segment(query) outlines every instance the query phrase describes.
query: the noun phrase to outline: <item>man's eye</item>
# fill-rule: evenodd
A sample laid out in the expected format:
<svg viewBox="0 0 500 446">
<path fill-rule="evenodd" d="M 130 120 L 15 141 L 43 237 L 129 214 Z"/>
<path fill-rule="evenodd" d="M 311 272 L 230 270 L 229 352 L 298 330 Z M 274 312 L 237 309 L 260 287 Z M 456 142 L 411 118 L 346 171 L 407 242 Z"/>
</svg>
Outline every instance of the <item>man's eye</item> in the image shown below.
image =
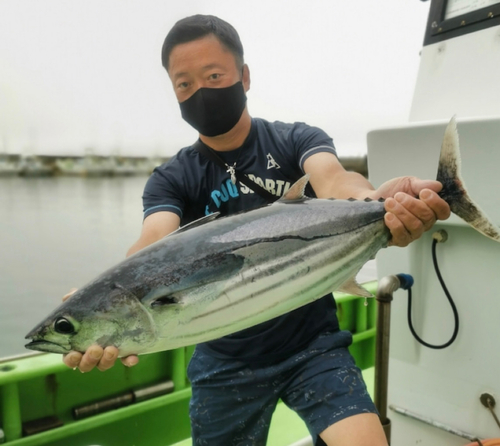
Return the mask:
<svg viewBox="0 0 500 446">
<path fill-rule="evenodd" d="M 179 89 L 186 89 L 188 86 L 189 85 L 188 82 L 181 82 L 183 83 L 179 83 L 178 86 Z"/>
<path fill-rule="evenodd" d="M 212 74 L 209 77 L 209 79 L 214 80 L 216 80 L 220 78 L 220 74 L 216 73 Z"/>
</svg>

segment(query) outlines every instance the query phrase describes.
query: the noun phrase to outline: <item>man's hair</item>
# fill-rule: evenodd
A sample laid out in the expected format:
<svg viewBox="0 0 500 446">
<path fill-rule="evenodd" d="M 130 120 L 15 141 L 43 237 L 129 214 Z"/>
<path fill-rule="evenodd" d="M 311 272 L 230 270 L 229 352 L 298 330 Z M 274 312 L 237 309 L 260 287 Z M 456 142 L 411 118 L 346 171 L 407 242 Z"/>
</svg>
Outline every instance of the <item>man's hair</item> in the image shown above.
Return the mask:
<svg viewBox="0 0 500 446">
<path fill-rule="evenodd" d="M 173 48 L 177 45 L 197 40 L 211 34 L 215 36 L 220 42 L 225 47 L 234 55 L 237 67 L 241 70 L 244 64 L 243 55 L 243 47 L 236 29 L 231 25 L 220 18 L 210 15 L 194 15 L 180 20 L 176 23 L 166 36 L 162 49 L 161 57 L 163 66 L 168 72 L 169 68 L 169 58 Z"/>
</svg>

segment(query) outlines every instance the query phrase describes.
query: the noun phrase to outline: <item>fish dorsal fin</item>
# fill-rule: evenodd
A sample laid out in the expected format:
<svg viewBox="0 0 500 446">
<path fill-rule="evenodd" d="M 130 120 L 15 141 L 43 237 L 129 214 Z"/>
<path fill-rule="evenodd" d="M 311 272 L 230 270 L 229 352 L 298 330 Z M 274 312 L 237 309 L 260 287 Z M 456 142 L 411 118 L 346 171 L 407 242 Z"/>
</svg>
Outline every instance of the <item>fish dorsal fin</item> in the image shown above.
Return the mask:
<svg viewBox="0 0 500 446">
<path fill-rule="evenodd" d="M 279 202 L 296 201 L 302 201 L 305 197 L 304 192 L 310 178 L 310 174 L 306 174 L 293 184 L 287 192 L 278 200 Z"/>
<path fill-rule="evenodd" d="M 220 215 L 220 212 L 216 212 L 203 217 L 202 217 L 187 224 L 181 227 L 175 231 L 168 235 L 170 235 L 177 234 L 193 228 L 197 227 L 214 220 Z"/>
<path fill-rule="evenodd" d="M 353 295 L 370 298 L 374 297 L 372 293 L 367 290 L 359 285 L 356 281 L 354 277 L 343 283 L 341 287 L 338 288 L 338 291 Z"/>
</svg>

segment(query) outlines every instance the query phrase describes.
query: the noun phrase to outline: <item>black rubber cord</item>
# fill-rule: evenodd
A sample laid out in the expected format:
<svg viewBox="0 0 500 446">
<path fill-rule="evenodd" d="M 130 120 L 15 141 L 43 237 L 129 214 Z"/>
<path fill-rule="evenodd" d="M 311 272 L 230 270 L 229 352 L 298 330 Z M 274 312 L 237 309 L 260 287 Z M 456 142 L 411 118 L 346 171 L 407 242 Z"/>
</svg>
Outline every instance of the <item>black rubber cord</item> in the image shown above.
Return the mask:
<svg viewBox="0 0 500 446">
<path fill-rule="evenodd" d="M 408 324 L 412 334 L 418 342 L 427 347 L 433 349 L 443 349 L 451 345 L 455 340 L 458 334 L 459 328 L 459 315 L 455 304 L 445 284 L 439 269 L 436 256 L 436 246 L 438 242 L 435 238 L 432 245 L 432 255 L 434 267 L 436 274 L 444 292 L 451 306 L 454 316 L 455 326 L 453 334 L 450 340 L 444 344 L 440 345 L 432 345 L 422 340 L 415 331 L 412 322 L 412 297 L 411 288 L 408 289 Z"/>
</svg>

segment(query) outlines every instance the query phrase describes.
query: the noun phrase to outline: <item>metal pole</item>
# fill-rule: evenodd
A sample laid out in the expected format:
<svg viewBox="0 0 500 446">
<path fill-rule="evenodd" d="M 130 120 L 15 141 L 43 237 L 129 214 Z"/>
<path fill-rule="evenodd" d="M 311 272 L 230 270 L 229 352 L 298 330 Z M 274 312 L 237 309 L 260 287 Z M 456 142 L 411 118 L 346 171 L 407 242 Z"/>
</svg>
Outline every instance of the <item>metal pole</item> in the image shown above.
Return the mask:
<svg viewBox="0 0 500 446">
<path fill-rule="evenodd" d="M 376 298 L 378 311 L 376 329 L 377 329 L 376 342 L 375 365 L 375 379 L 374 400 L 389 445 L 391 441 L 391 422 L 387 415 L 388 397 L 389 352 L 390 336 L 390 321 L 391 303 L 393 299 L 393 294 L 400 286 L 400 281 L 398 277 L 393 275 L 384 277 L 379 281 Z"/>
</svg>

